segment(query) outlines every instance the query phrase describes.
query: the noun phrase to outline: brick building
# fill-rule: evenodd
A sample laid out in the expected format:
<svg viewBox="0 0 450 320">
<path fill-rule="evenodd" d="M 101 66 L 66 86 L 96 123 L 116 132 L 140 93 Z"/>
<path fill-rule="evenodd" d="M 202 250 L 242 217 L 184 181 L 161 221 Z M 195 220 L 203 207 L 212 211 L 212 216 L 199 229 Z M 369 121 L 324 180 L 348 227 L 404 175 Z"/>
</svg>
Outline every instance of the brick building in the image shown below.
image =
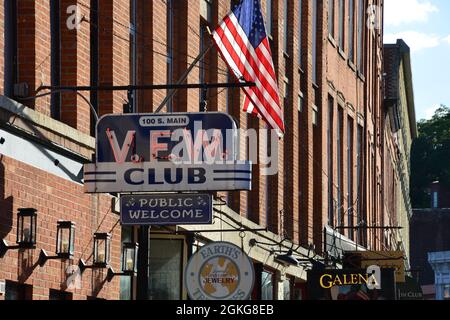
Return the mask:
<svg viewBox="0 0 450 320">
<path fill-rule="evenodd" d="M 442 292 L 439 292 L 437 277 L 435 279 L 435 273 L 433 269 L 439 270 L 434 263 L 439 263 L 439 261 L 430 260 L 431 256 L 435 255 L 439 256 L 438 252 L 445 252 L 450 250 L 450 236 L 447 230 L 450 225 L 450 211 L 448 208 L 448 196 L 449 192 L 447 188 L 436 180 L 429 185 L 430 204 L 430 208 L 414 208 L 411 220 L 410 233 L 411 267 L 415 272 L 417 280 L 422 287 L 425 293 L 428 293 L 430 299 L 434 299 L 438 296 L 442 297 Z"/>
<path fill-rule="evenodd" d="M 1 238 L 14 243 L 17 209 L 32 207 L 38 210 L 37 248 L 54 252 L 56 220 L 68 220 L 76 222 L 75 259 L 50 261 L 43 267 L 35 266 L 38 250 L 10 251 L 0 261 L 0 280 L 5 279 L 11 291 L 31 292 L 32 299 L 47 299 L 57 291 L 69 291 L 74 299 L 99 298 L 186 298 L 182 273 L 193 243 L 226 240 L 243 246 L 253 260 L 257 274 L 254 298 L 300 298 L 306 273 L 303 267 L 285 267 L 276 262 L 268 251 L 258 247 L 250 248 L 248 239 L 277 243 L 286 238 L 282 245 L 288 249 L 291 243 L 299 245 L 298 252 L 305 254 L 314 246 L 317 253 L 323 257 L 335 250 L 324 239 L 324 231 L 333 237 L 339 234 L 350 245 L 358 244 L 372 250 L 387 250 L 383 230 L 363 228 L 384 223 L 383 134 L 383 1 L 353 0 L 348 1 L 318 0 L 261 0 L 284 108 L 287 133 L 279 143 L 278 174 L 267 177 L 259 175 L 260 165 L 253 166 L 253 191 L 218 193 L 215 209 L 220 216 L 210 228 L 224 228 L 223 222 L 235 227 L 268 228 L 267 232 L 247 232 L 242 242 L 238 233 L 203 233 L 198 237 L 178 235 L 164 229 L 135 228 L 131 230 L 120 226 L 113 195 L 84 195 L 80 171 L 83 163 L 89 163 L 95 150 L 93 134 L 95 121 L 86 98 L 100 115 L 122 112 L 126 102 L 133 112 L 153 112 L 168 93 L 164 90 L 128 92 L 114 91 L 58 92 L 35 99 L 23 98 L 35 96 L 40 85 L 67 86 L 149 84 L 175 83 L 210 40 L 205 26 L 215 27 L 237 1 L 207 0 L 160 0 L 156 1 L 122 0 L 21 0 L 16 2 L 2 1 L 0 11 L 0 88 L 1 134 L 6 139 L 1 147 L 1 205 L 0 226 Z M 104 284 L 105 269 L 86 270 L 83 275 L 81 289 L 65 290 L 65 268 L 82 258 L 89 261 L 92 255 L 92 239 L 95 232 L 112 232 L 111 263 L 115 270 L 120 269 L 121 241 L 137 241 L 140 245 L 140 272 L 133 280 L 123 277 Z M 240 128 L 265 129 L 265 123 L 242 112 L 243 94 L 237 89 L 212 89 L 207 92 L 196 90 L 179 90 L 163 111 L 173 112 L 222 111 L 232 115 Z M 188 76 L 187 83 L 234 81 L 216 50 L 212 49 Z M 245 137 L 240 138 L 242 157 L 247 149 Z M 375 16 L 367 16 L 369 5 L 373 5 Z"/>
<path fill-rule="evenodd" d="M 412 210 L 410 198 L 410 182 L 411 168 L 410 163 L 412 142 L 418 135 L 415 112 L 410 50 L 407 44 L 402 40 L 397 40 L 396 44 L 386 44 L 384 48 L 385 91 L 383 142 L 384 158 L 383 167 L 385 188 L 384 207 L 385 212 L 384 217 L 385 224 L 392 226 L 402 226 L 401 230 L 385 229 L 384 240 L 386 245 L 390 247 L 396 246 L 404 252 L 406 259 L 405 264 L 406 270 L 409 270 L 410 246 L 410 220 L 412 216 Z"/>
</svg>

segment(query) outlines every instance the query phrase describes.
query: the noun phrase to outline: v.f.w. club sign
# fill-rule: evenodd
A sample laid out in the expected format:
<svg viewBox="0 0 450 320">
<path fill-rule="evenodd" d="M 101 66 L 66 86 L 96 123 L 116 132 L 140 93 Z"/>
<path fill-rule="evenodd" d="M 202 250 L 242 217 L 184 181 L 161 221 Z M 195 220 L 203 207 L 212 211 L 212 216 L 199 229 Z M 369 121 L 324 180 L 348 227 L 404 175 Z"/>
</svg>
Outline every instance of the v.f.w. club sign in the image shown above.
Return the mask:
<svg viewBox="0 0 450 320">
<path fill-rule="evenodd" d="M 157 114 L 108 115 L 101 118 L 97 125 L 97 146 L 96 163 L 85 165 L 84 170 L 85 191 L 89 193 L 130 192 L 196 191 L 251 190 L 251 163 L 247 161 L 237 161 L 237 130 L 235 122 L 229 115 L 222 113 L 173 113 L 171 114 Z"/>
</svg>

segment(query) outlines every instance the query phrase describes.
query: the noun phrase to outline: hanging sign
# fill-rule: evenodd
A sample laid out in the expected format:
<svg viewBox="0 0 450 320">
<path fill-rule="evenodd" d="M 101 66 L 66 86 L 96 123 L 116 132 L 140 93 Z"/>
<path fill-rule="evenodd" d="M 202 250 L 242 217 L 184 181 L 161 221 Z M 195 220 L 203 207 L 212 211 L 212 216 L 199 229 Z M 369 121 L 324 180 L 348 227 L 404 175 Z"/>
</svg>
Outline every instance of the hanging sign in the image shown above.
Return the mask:
<svg viewBox="0 0 450 320">
<path fill-rule="evenodd" d="M 199 248 L 191 258 L 185 270 L 186 287 L 189 295 L 192 300 L 246 300 L 252 292 L 254 281 L 254 271 L 252 262 L 246 254 L 240 248 L 233 244 L 226 242 L 214 242 Z"/>
<path fill-rule="evenodd" d="M 121 225 L 177 225 L 200 224 L 212 224 L 212 197 L 208 194 L 155 194 L 153 195 L 123 195 L 120 197 L 121 211 Z"/>
<path fill-rule="evenodd" d="M 413 278 L 408 276 L 405 277 L 405 282 L 403 283 L 398 283 L 397 286 L 397 294 L 398 300 L 424 300 L 423 292 L 422 288 L 418 282 Z"/>
<path fill-rule="evenodd" d="M 377 265 L 382 268 L 391 269 L 395 269 L 396 283 L 405 283 L 405 272 L 404 255 L 402 251 L 349 251 L 344 253 L 344 258 L 345 266 L 350 268 L 355 267 L 362 268 L 366 268 L 371 265 Z"/>
<path fill-rule="evenodd" d="M 308 270 L 307 278 L 308 280 L 308 299 L 313 300 L 395 300 L 396 298 L 394 269 L 381 269 L 377 266 L 371 266 L 366 269 L 346 269 L 322 270 L 318 269 Z"/>
<path fill-rule="evenodd" d="M 233 119 L 226 113 L 209 112 L 205 113 L 136 114 L 103 116 L 98 122 L 96 130 L 96 162 L 84 165 L 84 175 L 85 191 L 90 193 L 187 191 L 210 191 L 251 190 L 251 161 L 237 161 L 237 128 Z"/>
</svg>

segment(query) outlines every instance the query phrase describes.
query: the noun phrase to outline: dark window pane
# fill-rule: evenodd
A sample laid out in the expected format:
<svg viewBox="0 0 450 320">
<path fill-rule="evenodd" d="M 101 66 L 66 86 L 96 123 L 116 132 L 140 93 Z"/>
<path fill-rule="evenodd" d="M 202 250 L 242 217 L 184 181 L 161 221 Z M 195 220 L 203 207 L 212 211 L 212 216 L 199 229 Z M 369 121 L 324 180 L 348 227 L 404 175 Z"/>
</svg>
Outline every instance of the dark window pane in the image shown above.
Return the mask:
<svg viewBox="0 0 450 320">
<path fill-rule="evenodd" d="M 150 239 L 149 258 L 149 294 L 148 296 L 150 300 L 177 300 L 181 299 L 181 287 L 182 273 L 181 275 L 183 253 L 182 255 L 183 244 L 182 240 Z"/>
<path fill-rule="evenodd" d="M 273 289 L 274 291 L 273 282 L 273 274 L 269 272 L 265 271 L 263 271 L 261 275 L 261 300 L 273 300 Z"/>
</svg>

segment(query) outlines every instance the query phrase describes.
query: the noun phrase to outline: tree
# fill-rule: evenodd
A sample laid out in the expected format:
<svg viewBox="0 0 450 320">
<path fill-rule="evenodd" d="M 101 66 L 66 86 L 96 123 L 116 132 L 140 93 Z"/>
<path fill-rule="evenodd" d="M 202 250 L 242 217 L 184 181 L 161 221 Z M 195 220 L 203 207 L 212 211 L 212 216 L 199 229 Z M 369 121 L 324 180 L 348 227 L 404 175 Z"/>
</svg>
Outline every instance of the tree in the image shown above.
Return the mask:
<svg viewBox="0 0 450 320">
<path fill-rule="evenodd" d="M 440 106 L 430 120 L 421 120 L 418 124 L 419 137 L 413 143 L 411 157 L 411 198 L 413 207 L 422 208 L 430 207 L 430 198 L 427 190 L 433 181 L 440 181 L 445 187 L 450 188 L 450 108 L 443 105 Z"/>
</svg>

